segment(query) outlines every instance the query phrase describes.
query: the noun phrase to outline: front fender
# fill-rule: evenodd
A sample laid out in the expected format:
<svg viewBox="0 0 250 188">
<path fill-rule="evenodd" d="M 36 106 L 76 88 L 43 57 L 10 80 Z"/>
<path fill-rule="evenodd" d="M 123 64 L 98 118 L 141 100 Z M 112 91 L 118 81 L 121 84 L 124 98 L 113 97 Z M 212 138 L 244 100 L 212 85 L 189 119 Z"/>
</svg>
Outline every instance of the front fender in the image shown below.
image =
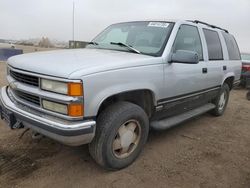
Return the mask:
<svg viewBox="0 0 250 188">
<path fill-rule="evenodd" d="M 84 88 L 84 96 L 85 116 L 87 117 L 96 116 L 100 107 L 104 100 L 114 95 L 129 91 L 148 90 L 152 92 L 154 99 L 154 104 L 160 98 L 163 92 L 164 84 L 163 70 L 162 65 L 157 64 L 157 65 L 148 66 L 140 67 L 135 67 L 128 69 L 117 70 L 95 74 L 83 78 Z"/>
<path fill-rule="evenodd" d="M 130 84 L 118 85 L 108 88 L 107 88 L 99 93 L 98 94 L 94 99 L 94 100 L 91 101 L 90 106 L 95 106 L 92 113 L 97 114 L 100 107 L 103 102 L 108 98 L 115 95 L 123 93 L 132 91 L 145 90 L 149 90 L 153 95 L 153 99 L 154 105 L 156 105 L 155 94 L 153 91 L 154 91 L 157 89 L 153 87 L 155 86 L 150 85 L 145 83 L 143 88 L 142 85 L 142 84 L 137 83 L 135 84 Z M 95 105 L 96 104 L 98 105 Z"/>
</svg>

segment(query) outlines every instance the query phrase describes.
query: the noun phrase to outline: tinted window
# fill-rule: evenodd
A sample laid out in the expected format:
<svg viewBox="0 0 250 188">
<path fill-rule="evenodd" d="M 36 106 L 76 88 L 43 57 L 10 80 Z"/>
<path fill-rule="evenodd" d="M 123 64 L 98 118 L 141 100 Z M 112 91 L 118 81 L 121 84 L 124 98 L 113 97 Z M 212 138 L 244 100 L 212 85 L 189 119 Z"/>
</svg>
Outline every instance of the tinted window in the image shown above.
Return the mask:
<svg viewBox="0 0 250 188">
<path fill-rule="evenodd" d="M 201 61 L 203 59 L 203 55 L 201 41 L 199 33 L 197 27 L 188 25 L 182 25 L 179 30 L 177 34 L 173 49 L 174 54 L 177 50 L 185 50 L 197 52 Z"/>
<path fill-rule="evenodd" d="M 236 42 L 236 41 L 233 36 L 227 33 L 223 33 L 223 36 L 225 40 L 227 47 L 229 55 L 229 59 L 232 60 L 239 60 L 241 59 L 240 54 L 237 43 Z"/>
<path fill-rule="evenodd" d="M 203 29 L 205 35 L 206 43 L 207 41 L 208 50 L 209 60 L 223 60 L 223 55 L 222 48 L 218 33 L 215 31 L 210 30 L 206 29 Z"/>
</svg>

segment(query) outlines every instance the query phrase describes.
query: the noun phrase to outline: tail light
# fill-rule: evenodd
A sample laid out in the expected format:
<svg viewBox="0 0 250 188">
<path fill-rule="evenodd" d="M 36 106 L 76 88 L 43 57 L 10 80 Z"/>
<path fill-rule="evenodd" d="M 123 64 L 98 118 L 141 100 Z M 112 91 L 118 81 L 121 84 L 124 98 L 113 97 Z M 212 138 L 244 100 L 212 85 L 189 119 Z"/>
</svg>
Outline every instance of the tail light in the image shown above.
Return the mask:
<svg viewBox="0 0 250 188">
<path fill-rule="evenodd" d="M 242 68 L 242 72 L 250 72 L 250 65 L 243 65 Z"/>
</svg>

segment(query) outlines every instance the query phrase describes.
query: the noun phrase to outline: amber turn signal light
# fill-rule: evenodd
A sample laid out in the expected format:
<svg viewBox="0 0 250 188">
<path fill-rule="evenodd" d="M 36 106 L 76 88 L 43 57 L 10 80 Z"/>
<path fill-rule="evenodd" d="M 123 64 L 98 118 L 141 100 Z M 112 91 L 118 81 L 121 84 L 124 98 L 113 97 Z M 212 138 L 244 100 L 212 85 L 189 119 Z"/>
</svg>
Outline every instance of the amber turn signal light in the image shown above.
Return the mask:
<svg viewBox="0 0 250 188">
<path fill-rule="evenodd" d="M 83 104 L 69 104 L 68 107 L 68 115 L 72 117 L 79 117 L 84 115 L 84 109 Z"/>
<path fill-rule="evenodd" d="M 83 88 L 82 83 L 68 83 L 68 95 L 71 96 L 83 96 Z"/>
</svg>

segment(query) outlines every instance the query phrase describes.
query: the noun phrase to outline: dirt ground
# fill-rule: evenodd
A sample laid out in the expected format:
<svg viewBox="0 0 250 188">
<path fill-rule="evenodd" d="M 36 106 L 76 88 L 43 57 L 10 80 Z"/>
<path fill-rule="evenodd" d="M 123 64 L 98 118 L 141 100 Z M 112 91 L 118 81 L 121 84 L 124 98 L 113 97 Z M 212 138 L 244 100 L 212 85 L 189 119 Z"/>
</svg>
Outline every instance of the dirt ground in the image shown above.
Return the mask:
<svg viewBox="0 0 250 188">
<path fill-rule="evenodd" d="M 126 169 L 116 172 L 108 172 L 100 168 L 90 157 L 88 151 L 87 146 L 79 147 L 66 147 L 46 138 L 37 141 L 32 140 L 29 132 L 21 138 L 19 138 L 24 130 L 12 131 L 0 121 L 0 188 L 15 187 L 23 187 L 27 188 L 32 187 L 40 188 L 55 187 L 105 187 L 109 188 L 116 187 L 142 187 L 197 188 L 250 188 L 250 101 L 245 100 L 246 90 L 241 89 L 232 91 L 229 105 L 223 117 L 216 118 L 208 114 L 202 116 L 172 129 L 162 132 L 151 132 L 149 138 L 148 142 L 143 152 L 136 162 Z M 0 63 L 0 86 L 4 85 L 5 69 L 5 63 Z"/>
</svg>

